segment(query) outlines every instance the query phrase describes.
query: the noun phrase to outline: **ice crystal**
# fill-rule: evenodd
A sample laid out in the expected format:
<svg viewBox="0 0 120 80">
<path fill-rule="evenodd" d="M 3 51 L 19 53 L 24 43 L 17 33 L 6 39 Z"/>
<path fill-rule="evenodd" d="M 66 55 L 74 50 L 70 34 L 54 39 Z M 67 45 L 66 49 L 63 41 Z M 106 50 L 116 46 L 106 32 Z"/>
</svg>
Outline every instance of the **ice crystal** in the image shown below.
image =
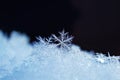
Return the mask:
<svg viewBox="0 0 120 80">
<path fill-rule="evenodd" d="M 57 36 L 53 34 L 52 37 L 55 42 L 57 42 L 57 46 L 59 46 L 61 48 L 68 48 L 69 50 L 71 43 L 71 42 L 73 38 L 72 35 L 70 38 L 67 32 L 65 34 L 64 30 L 61 32 L 59 32 L 60 36 L 58 38 Z"/>
<path fill-rule="evenodd" d="M 101 63 L 105 63 L 106 59 L 107 59 L 105 55 L 101 54 L 98 53 L 96 57 L 97 57 L 96 60 Z"/>
</svg>

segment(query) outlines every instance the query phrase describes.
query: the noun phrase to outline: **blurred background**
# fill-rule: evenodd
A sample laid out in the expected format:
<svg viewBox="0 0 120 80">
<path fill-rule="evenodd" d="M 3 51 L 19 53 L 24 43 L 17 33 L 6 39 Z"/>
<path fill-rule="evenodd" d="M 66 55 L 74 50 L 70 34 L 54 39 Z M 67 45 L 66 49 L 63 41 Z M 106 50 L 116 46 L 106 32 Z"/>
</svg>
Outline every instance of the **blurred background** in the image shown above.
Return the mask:
<svg viewBox="0 0 120 80">
<path fill-rule="evenodd" d="M 37 36 L 41 35 L 39 36 L 47 37 L 54 33 L 55 34 L 59 33 L 58 32 L 58 31 L 62 31 L 63 29 L 68 32 L 75 37 L 73 41 L 73 43 L 79 45 L 82 49 L 90 51 L 99 52 L 105 53 L 106 55 L 109 51 L 111 55 L 120 55 L 120 31 L 119 16 L 120 18 L 119 12 L 118 14 L 119 10 L 116 0 L 22 0 L 17 0 L 13 1 L 11 0 L 7 1 L 4 0 L 0 1 L 0 30 L 2 30 L 7 34 L 9 35 L 14 30 L 18 31 L 22 33 L 26 33 L 31 38 L 31 42 L 35 41 Z"/>
</svg>

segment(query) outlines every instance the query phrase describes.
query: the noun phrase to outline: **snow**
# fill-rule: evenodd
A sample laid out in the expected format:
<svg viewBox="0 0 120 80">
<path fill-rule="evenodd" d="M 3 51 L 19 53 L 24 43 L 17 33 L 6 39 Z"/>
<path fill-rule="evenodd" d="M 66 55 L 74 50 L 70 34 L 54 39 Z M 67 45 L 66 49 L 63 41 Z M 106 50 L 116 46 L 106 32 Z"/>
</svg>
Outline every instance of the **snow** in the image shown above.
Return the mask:
<svg viewBox="0 0 120 80">
<path fill-rule="evenodd" d="M 81 50 L 79 46 L 70 43 L 72 42 L 73 37 L 70 37 L 67 32 L 66 34 L 63 30 L 60 34 L 60 38 L 55 35 L 53 35 L 49 38 L 44 38 L 38 37 L 39 41 L 38 42 L 34 42 L 34 45 L 31 45 L 27 36 L 23 34 L 17 32 L 13 32 L 9 38 L 1 32 L 0 33 L 0 80 L 120 80 L 120 64 L 119 59 L 120 61 L 120 56 L 110 56 L 110 54 L 108 54 L 108 57 L 102 54 L 98 53 L 90 52 Z M 58 43 L 55 42 L 57 41 Z M 59 43 L 59 47 L 58 45 Z"/>
<path fill-rule="evenodd" d="M 20 33 L 18 33 L 14 31 L 13 33 L 12 31 L 10 38 L 6 37 L 1 31 L 0 34 L 0 78 L 2 78 L 8 75 L 13 73 L 14 69 L 17 70 L 17 68 L 21 66 L 26 58 L 29 56 L 27 55 L 30 55 L 32 51 L 32 46 L 29 44 L 27 36 L 23 35 L 20 35 Z"/>
</svg>

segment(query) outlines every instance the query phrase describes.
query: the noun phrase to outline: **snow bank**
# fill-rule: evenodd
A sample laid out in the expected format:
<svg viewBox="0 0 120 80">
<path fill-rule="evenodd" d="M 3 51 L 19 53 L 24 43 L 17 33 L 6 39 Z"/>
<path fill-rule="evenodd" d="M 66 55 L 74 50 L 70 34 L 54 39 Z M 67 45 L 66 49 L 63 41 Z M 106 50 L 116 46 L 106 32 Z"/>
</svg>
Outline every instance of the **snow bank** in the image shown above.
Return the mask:
<svg viewBox="0 0 120 80">
<path fill-rule="evenodd" d="M 108 57 L 102 54 L 99 54 L 91 52 L 84 51 L 82 50 L 77 46 L 73 44 L 71 44 L 73 37 L 69 37 L 68 34 L 63 31 L 61 32 L 59 37 L 53 35 L 49 38 L 48 39 L 39 37 L 38 39 L 39 41 L 34 43 L 34 44 L 35 45 L 31 46 L 28 41 L 28 37 L 24 35 L 14 32 L 12 33 L 10 38 L 7 38 L 1 31 L 0 34 L 0 80 L 120 80 L 120 64 L 119 59 L 120 61 L 120 56 L 110 56 L 108 53 Z"/>
</svg>

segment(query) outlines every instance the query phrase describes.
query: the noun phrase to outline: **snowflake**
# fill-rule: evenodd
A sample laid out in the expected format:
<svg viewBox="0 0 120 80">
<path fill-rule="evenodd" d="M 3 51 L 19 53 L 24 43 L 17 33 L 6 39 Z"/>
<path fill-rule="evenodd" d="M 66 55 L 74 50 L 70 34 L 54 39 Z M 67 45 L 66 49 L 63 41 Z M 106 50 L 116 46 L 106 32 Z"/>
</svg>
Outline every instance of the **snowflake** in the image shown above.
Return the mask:
<svg viewBox="0 0 120 80">
<path fill-rule="evenodd" d="M 106 56 L 103 54 L 98 54 L 97 52 L 97 54 L 96 58 L 97 56 L 96 60 L 101 63 L 117 63 L 118 62 L 119 64 L 119 60 L 120 58 L 116 56 L 110 56 L 110 53 L 108 51 L 108 56 Z"/>
<path fill-rule="evenodd" d="M 108 55 L 107 59 L 109 62 L 109 63 L 113 62 L 111 63 L 119 63 L 119 61 L 120 57 L 118 56 L 110 56 L 109 52 Z"/>
<path fill-rule="evenodd" d="M 52 39 L 52 37 L 47 38 L 43 38 L 39 36 L 38 38 L 37 36 L 37 40 L 39 40 L 39 42 L 45 45 L 48 45 L 53 42 Z"/>
<path fill-rule="evenodd" d="M 64 29 L 61 33 L 60 31 L 59 34 L 61 36 L 58 37 L 54 34 L 53 34 L 48 38 L 43 38 L 39 36 L 39 37 L 36 38 L 40 41 L 38 42 L 45 45 L 54 44 L 58 47 L 63 48 L 61 49 L 65 48 L 70 49 L 72 38 L 73 40 L 73 37 L 68 35 L 68 32 L 65 32 Z M 36 44 L 37 44 L 37 43 L 36 42 Z"/>
<path fill-rule="evenodd" d="M 102 54 L 98 54 L 97 52 L 96 58 L 97 56 L 96 61 L 97 61 L 101 63 L 105 63 L 107 58 L 106 57 L 106 56 Z"/>
<path fill-rule="evenodd" d="M 63 29 L 63 31 L 58 33 L 61 35 L 58 37 L 57 36 L 53 34 L 52 37 L 52 38 L 56 44 L 56 46 L 60 47 L 61 48 L 65 48 L 70 49 L 71 42 L 73 38 L 73 37 L 68 35 L 68 32 L 65 33 Z"/>
</svg>

